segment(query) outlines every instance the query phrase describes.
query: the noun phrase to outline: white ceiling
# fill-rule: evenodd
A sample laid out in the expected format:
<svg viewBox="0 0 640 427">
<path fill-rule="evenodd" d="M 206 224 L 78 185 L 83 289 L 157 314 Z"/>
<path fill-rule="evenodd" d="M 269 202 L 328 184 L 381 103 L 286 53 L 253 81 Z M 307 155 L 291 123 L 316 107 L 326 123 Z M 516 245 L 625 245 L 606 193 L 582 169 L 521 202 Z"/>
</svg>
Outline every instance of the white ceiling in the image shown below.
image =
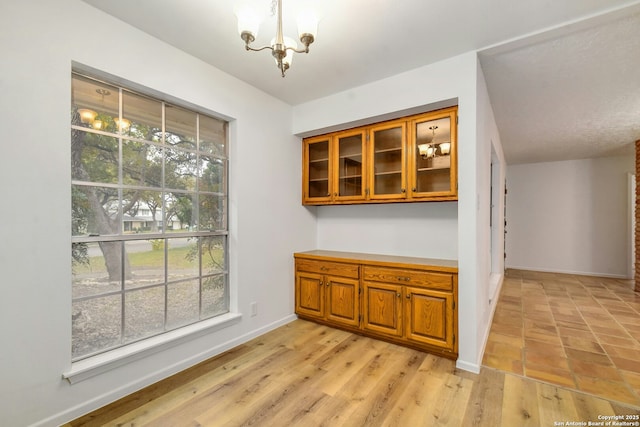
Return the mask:
<svg viewBox="0 0 640 427">
<path fill-rule="evenodd" d="M 296 54 L 291 68 L 283 80 L 268 52 L 246 52 L 236 29 L 235 7 L 249 3 L 261 8 L 267 17 L 262 24 L 255 45 L 266 45 L 275 34 L 275 18 L 269 16 L 272 0 L 135 0 L 83 0 L 94 6 L 292 105 L 319 98 L 473 50 L 478 49 L 508 164 L 583 158 L 632 152 L 633 142 L 640 139 L 640 0 L 404 0 L 283 0 L 284 34 L 296 37 L 295 18 L 298 10 L 311 5 L 320 15 L 318 35 L 308 55 Z"/>
</svg>

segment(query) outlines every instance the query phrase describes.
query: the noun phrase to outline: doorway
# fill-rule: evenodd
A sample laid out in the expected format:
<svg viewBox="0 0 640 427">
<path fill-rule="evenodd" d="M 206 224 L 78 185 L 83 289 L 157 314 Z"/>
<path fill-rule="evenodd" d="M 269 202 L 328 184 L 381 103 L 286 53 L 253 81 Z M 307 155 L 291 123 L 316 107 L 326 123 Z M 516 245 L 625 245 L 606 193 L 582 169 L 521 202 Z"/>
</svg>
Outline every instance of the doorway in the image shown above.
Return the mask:
<svg viewBox="0 0 640 427">
<path fill-rule="evenodd" d="M 636 251 L 635 245 L 636 237 L 635 235 L 636 231 L 636 218 L 635 214 L 636 202 L 636 175 L 630 173 L 628 176 L 628 238 L 628 263 L 627 274 L 630 279 L 635 279 L 635 273 Z"/>
<path fill-rule="evenodd" d="M 504 175 L 502 171 L 504 166 L 500 161 L 492 141 L 490 180 L 490 221 L 489 225 L 490 229 L 491 254 L 490 259 L 490 285 L 489 292 L 490 304 L 496 296 L 496 293 L 504 274 L 505 252 L 505 240 L 504 236 L 505 226 L 505 187 L 504 180 L 500 177 Z"/>
</svg>

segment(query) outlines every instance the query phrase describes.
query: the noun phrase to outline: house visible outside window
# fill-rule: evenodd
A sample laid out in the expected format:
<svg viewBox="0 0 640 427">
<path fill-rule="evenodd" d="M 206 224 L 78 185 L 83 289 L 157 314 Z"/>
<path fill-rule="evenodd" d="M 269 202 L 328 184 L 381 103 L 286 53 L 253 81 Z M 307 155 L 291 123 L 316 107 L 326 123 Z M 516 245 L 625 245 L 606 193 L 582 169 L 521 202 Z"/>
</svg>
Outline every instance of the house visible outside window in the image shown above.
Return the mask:
<svg viewBox="0 0 640 427">
<path fill-rule="evenodd" d="M 214 117 L 140 94 L 118 86 L 73 73 L 72 78 L 71 138 L 72 246 L 72 360 L 76 361 L 169 331 L 229 312 L 229 299 L 227 258 L 227 190 L 228 164 L 227 123 Z"/>
</svg>

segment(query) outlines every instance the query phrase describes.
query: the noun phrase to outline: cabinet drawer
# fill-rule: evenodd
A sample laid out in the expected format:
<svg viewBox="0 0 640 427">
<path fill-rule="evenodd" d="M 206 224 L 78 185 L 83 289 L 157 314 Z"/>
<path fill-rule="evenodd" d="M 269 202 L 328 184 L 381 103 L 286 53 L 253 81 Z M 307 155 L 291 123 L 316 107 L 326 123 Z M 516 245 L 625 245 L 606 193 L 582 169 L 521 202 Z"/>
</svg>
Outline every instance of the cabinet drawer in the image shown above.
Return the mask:
<svg viewBox="0 0 640 427">
<path fill-rule="evenodd" d="M 451 274 L 391 268 L 374 267 L 370 266 L 363 266 L 363 279 L 367 281 L 372 281 L 425 287 L 433 289 L 438 289 L 452 291 L 453 278 Z"/>
<path fill-rule="evenodd" d="M 321 274 L 331 275 L 359 279 L 359 266 L 355 264 L 347 264 L 343 263 L 319 261 L 302 259 L 296 259 L 296 270 L 316 273 Z"/>
</svg>

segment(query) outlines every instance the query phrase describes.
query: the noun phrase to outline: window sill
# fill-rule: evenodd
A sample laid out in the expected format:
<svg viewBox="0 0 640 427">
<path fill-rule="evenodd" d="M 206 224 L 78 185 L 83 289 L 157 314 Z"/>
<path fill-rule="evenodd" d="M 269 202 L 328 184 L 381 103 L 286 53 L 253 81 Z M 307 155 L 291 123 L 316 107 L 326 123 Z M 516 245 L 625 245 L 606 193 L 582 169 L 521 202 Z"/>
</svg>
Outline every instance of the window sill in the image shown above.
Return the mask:
<svg viewBox="0 0 640 427">
<path fill-rule="evenodd" d="M 69 383 L 74 384 L 145 357 L 176 345 L 182 342 L 196 338 L 201 335 L 225 328 L 239 322 L 243 316 L 239 313 L 229 313 L 175 330 L 101 354 L 76 362 L 72 363 L 71 369 L 62 375 Z"/>
</svg>

